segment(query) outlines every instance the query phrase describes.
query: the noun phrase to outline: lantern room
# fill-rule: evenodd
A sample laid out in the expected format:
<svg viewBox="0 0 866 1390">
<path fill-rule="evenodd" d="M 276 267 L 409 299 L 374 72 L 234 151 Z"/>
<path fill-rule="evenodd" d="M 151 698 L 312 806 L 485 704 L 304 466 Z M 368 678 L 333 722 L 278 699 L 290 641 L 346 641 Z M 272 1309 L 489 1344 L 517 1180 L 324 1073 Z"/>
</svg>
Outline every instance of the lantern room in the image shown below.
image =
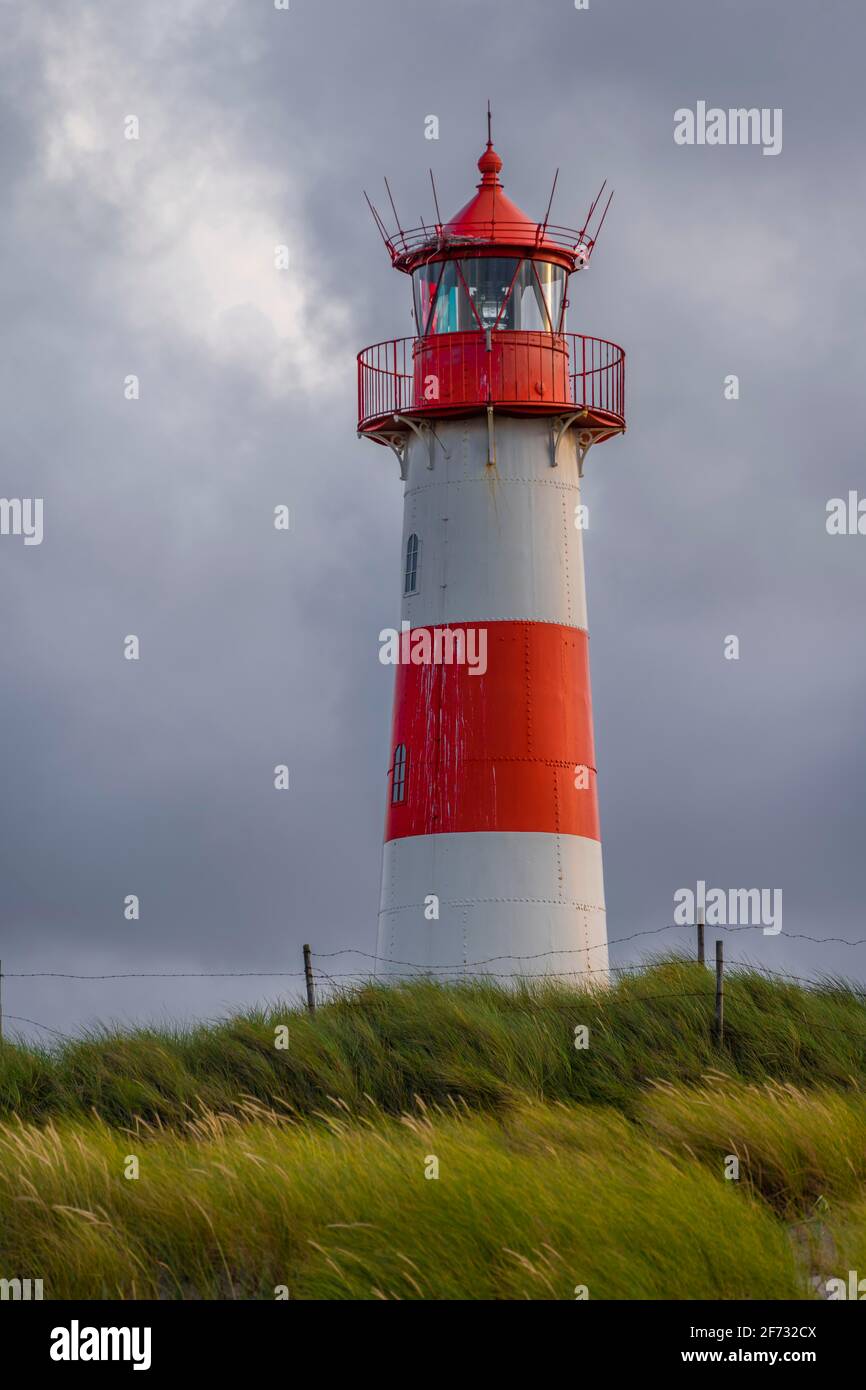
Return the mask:
<svg viewBox="0 0 866 1390">
<path fill-rule="evenodd" d="M 472 257 L 463 257 L 428 263 L 413 272 L 414 312 L 420 336 L 486 329 L 558 333 L 564 330 L 566 273 L 562 266 L 528 257 L 522 258 L 477 253 Z"/>
<path fill-rule="evenodd" d="M 587 266 L 610 203 L 599 213 L 604 186 L 592 205 L 580 231 L 550 223 L 551 195 L 544 221 L 533 221 L 505 194 L 500 177 L 502 162 L 490 139 L 477 165 L 481 176 L 474 197 L 449 220 L 441 221 L 434 183 L 435 220 L 407 231 L 401 226 L 388 188 L 397 229 L 390 232 L 371 202 L 370 207 L 394 267 L 411 277 L 416 336 L 376 344 L 359 353 L 359 433 L 393 446 L 400 436 L 425 418 L 471 414 L 483 408 L 510 414 L 544 414 L 577 416 L 596 441 L 624 430 L 624 353 L 615 343 L 566 331 L 569 277 Z"/>
</svg>

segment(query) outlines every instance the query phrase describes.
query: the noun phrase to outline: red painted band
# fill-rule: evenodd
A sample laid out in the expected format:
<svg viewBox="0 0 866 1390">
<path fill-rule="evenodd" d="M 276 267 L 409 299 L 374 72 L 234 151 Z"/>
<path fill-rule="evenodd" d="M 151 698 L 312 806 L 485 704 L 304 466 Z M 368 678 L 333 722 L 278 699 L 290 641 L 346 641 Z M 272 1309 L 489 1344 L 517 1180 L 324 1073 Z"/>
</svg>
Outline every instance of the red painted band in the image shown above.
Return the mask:
<svg viewBox="0 0 866 1390">
<path fill-rule="evenodd" d="M 451 632 L 486 632 L 486 673 L 473 675 L 468 664 L 401 664 L 397 666 L 388 783 L 385 840 L 433 833 L 503 831 L 562 833 L 600 839 L 592 723 L 587 634 L 579 629 L 553 624 L 513 621 L 452 625 Z M 398 793 L 402 782 L 405 799 L 394 805 L 395 752 L 402 744 L 407 756 L 396 758 Z M 474 658 L 479 649 L 468 645 Z"/>
</svg>

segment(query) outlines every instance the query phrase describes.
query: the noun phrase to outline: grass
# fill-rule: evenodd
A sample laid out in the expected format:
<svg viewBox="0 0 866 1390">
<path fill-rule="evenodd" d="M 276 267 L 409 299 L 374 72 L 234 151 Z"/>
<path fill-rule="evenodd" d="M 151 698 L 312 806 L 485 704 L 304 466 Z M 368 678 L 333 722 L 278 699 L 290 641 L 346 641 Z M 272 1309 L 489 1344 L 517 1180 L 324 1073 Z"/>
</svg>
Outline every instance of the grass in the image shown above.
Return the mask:
<svg viewBox="0 0 866 1390">
<path fill-rule="evenodd" d="M 617 1113 L 525 1104 L 500 1117 L 420 1110 L 403 1124 L 368 1108 L 361 1120 L 295 1126 L 251 1108 L 247 1120 L 207 1118 L 192 1136 L 169 1132 L 126 1137 L 102 1123 L 65 1122 L 57 1127 L 10 1130 L 0 1138 L 0 1199 L 5 1213 L 2 1243 L 6 1267 L 39 1270 L 52 1297 L 273 1297 L 281 1284 L 300 1299 L 573 1299 L 580 1284 L 595 1298 L 745 1298 L 758 1286 L 769 1297 L 796 1297 L 800 1292 L 795 1257 L 782 1226 L 758 1203 L 713 1180 L 694 1161 L 665 1157 Z M 121 1176 L 133 1153 L 141 1165 L 137 1181 Z M 423 1176 L 434 1156 L 440 1166 L 437 1180 Z"/>
<path fill-rule="evenodd" d="M 760 1087 L 729 1086 L 724 1079 L 712 1086 L 686 1090 L 669 1085 L 660 1086 L 646 1103 L 643 1118 L 665 1145 L 675 1144 L 711 1165 L 719 1165 L 723 1156 L 733 1155 L 740 1161 L 741 1179 L 776 1210 L 794 1219 L 817 1204 L 849 1198 L 866 1189 L 866 1106 L 862 1090 L 850 1093 L 822 1090 L 810 1092 L 773 1083 Z"/>
<path fill-rule="evenodd" d="M 808 991 L 749 972 L 734 973 L 726 987 L 727 1034 L 722 1050 L 711 1041 L 711 976 L 691 963 L 667 959 L 603 992 L 584 993 L 550 982 L 505 992 L 494 985 L 365 987 L 326 1004 L 314 1017 L 282 1007 L 183 1032 L 98 1033 L 52 1051 L 5 1045 L 0 1050 L 0 1277 L 43 1278 L 47 1298 L 274 1298 L 279 1288 L 300 1299 L 574 1299 L 585 1285 L 591 1298 L 812 1298 L 812 1281 L 866 1268 L 866 1008 L 860 995 L 835 981 Z M 589 1026 L 589 1048 L 574 1048 L 574 1028 Z M 275 1028 L 288 1024 L 288 1049 L 275 1048 Z M 724 1177 L 730 1155 L 739 1159 L 739 1180 Z"/>
<path fill-rule="evenodd" d="M 455 986 L 417 981 L 403 987 L 370 985 L 348 993 L 318 1011 L 315 1017 L 286 1005 L 185 1031 L 100 1032 L 52 1051 L 12 1046 L 0 1049 L 0 1115 L 43 1121 L 51 1116 L 98 1115 L 114 1125 L 131 1125 L 139 1118 L 166 1125 L 181 1124 L 195 1107 L 233 1113 L 244 1095 L 308 1116 L 334 1097 L 356 1109 L 368 1094 L 385 1112 L 400 1115 L 419 1096 L 430 1105 L 460 1095 L 472 1109 L 500 1110 L 520 1097 L 612 1106 L 630 1114 L 651 1079 L 697 1085 L 708 1070 L 718 1070 L 746 1083 L 770 1079 L 795 1085 L 849 1088 L 866 1080 L 866 1002 L 841 983 L 807 990 L 747 971 L 732 973 L 726 983 L 726 1043 L 721 1053 L 711 1037 L 713 990 L 711 973 L 691 963 L 670 959 L 620 982 L 610 990 L 585 993 L 559 983 L 535 983 L 513 991 L 482 983 Z M 573 1044 L 576 1024 L 590 1028 L 590 1048 L 578 1053 Z M 275 1048 L 275 1027 L 289 1027 L 289 1048 Z"/>
</svg>

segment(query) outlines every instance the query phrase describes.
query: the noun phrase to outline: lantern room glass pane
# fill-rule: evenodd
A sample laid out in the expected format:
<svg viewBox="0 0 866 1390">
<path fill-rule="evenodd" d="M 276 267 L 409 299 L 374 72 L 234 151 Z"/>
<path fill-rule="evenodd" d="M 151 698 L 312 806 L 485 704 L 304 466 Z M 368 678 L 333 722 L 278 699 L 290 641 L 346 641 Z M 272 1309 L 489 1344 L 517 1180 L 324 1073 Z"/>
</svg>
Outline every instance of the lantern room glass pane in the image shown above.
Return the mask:
<svg viewBox="0 0 866 1390">
<path fill-rule="evenodd" d="M 532 261 L 532 266 L 545 301 L 553 332 L 564 331 L 565 323 L 559 324 L 563 308 L 567 276 L 565 269 L 551 263 L 540 261 Z"/>
<path fill-rule="evenodd" d="M 560 320 L 567 276 L 564 269 L 551 263 L 527 259 L 522 262 L 516 281 L 512 297 L 514 301 L 513 326 L 520 331 L 555 332 L 561 331 Z"/>
<path fill-rule="evenodd" d="M 476 331 L 479 327 L 465 284 L 459 272 L 457 262 L 449 261 L 444 264 L 435 300 L 433 315 L 428 331 L 433 334 Z"/>
<path fill-rule="evenodd" d="M 541 284 L 536 275 L 531 261 L 524 261 L 515 284 L 514 295 L 515 306 L 514 315 L 517 327 L 523 331 L 551 332 L 551 320 Z"/>
<path fill-rule="evenodd" d="M 483 328 L 517 331 L 558 332 L 564 327 L 560 322 L 567 278 L 564 268 L 542 261 L 501 257 L 475 257 L 420 267 L 413 275 L 416 319 L 419 335 L 478 331 Z"/>
<path fill-rule="evenodd" d="M 442 262 L 420 267 L 414 272 L 412 278 L 413 282 L 415 317 L 419 336 L 424 336 L 427 331 L 427 324 L 443 268 Z"/>
<path fill-rule="evenodd" d="M 464 261 L 462 265 L 464 276 L 477 314 L 483 328 L 514 328 L 518 326 L 514 321 L 517 306 L 510 292 L 519 263 L 516 259 L 493 257 L 480 257 Z"/>
</svg>

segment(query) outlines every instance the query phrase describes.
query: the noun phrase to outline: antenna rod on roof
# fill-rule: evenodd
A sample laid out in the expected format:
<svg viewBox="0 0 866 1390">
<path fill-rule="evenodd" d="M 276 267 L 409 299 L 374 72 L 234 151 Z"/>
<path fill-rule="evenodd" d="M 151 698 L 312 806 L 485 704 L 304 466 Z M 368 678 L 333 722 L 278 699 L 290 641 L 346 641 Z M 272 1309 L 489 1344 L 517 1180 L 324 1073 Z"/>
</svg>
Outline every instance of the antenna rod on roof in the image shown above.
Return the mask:
<svg viewBox="0 0 866 1390">
<path fill-rule="evenodd" d="M 597 241 L 604 223 L 609 208 L 614 194 L 614 190 L 612 190 L 607 202 L 605 209 L 598 227 L 595 234 L 594 241 Z"/>
<path fill-rule="evenodd" d="M 389 199 L 395 219 L 398 230 L 402 236 L 403 232 L 388 182 L 387 177 L 385 177 L 384 180 Z"/>
<path fill-rule="evenodd" d="M 492 120 L 490 100 L 488 98 L 487 107 L 487 115 L 488 137 L 488 145 L 492 145 Z"/>
<path fill-rule="evenodd" d="M 544 221 L 542 225 L 542 234 L 546 230 L 556 188 L 559 171 L 558 167 L 555 172 L 552 188 L 546 212 Z"/>
<path fill-rule="evenodd" d="M 390 249 L 390 241 L 381 218 L 366 191 L 367 190 L 363 190 L 364 196 L 381 236 L 386 246 Z"/>
<path fill-rule="evenodd" d="M 606 178 L 603 182 L 598 194 L 593 202 L 591 209 L 591 213 L 592 213 L 600 201 L 606 186 Z"/>
<path fill-rule="evenodd" d="M 434 203 L 437 217 L 437 227 L 441 228 L 442 222 L 439 206 L 435 182 L 432 170 L 430 168 L 429 173 L 432 187 Z"/>
<path fill-rule="evenodd" d="M 579 235 L 581 240 L 585 235 L 594 212 L 598 204 L 606 186 L 606 178 L 591 205 L 584 224 Z"/>
</svg>

